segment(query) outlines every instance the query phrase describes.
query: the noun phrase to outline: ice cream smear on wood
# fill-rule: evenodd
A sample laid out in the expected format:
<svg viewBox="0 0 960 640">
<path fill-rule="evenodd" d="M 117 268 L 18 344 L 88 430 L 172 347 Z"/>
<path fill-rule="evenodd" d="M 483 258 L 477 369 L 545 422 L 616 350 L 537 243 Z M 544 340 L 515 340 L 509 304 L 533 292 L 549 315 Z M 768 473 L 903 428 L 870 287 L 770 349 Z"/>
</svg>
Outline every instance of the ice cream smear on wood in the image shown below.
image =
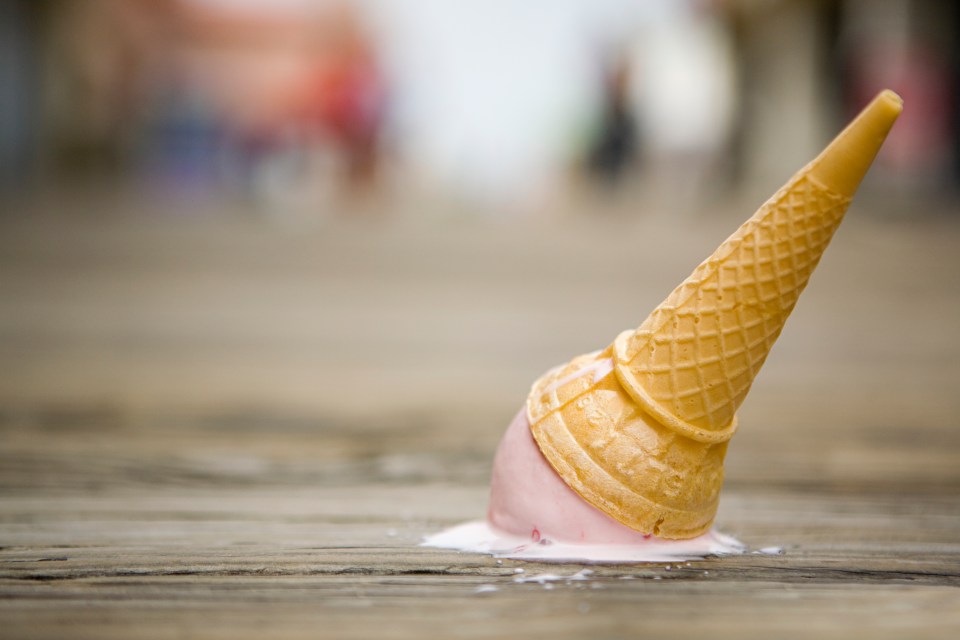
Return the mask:
<svg viewBox="0 0 960 640">
<path fill-rule="evenodd" d="M 494 552 L 516 540 L 605 548 L 633 548 L 631 560 L 648 548 L 655 557 L 674 550 L 685 556 L 736 552 L 741 546 L 712 530 L 724 475 L 724 456 L 737 427 L 736 413 L 844 215 L 855 192 L 901 110 L 903 101 L 891 91 L 882 91 L 820 155 L 791 178 L 682 283 L 636 328 L 619 334 L 604 350 L 578 357 L 550 371 L 534 383 L 525 405 L 508 429 L 495 455 L 487 524 L 474 526 L 474 544 L 430 539 L 428 544 Z"/>
</svg>

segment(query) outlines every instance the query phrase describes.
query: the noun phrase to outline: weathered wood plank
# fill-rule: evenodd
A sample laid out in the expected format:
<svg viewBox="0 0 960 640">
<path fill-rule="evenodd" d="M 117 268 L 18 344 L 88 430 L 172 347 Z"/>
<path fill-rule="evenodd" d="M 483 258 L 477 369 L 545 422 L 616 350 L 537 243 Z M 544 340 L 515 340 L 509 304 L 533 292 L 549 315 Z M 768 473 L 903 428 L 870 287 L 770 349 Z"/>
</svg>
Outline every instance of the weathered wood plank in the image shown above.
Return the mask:
<svg viewBox="0 0 960 640">
<path fill-rule="evenodd" d="M 684 223 L 685 242 L 661 221 L 573 221 L 544 244 L 535 225 L 506 229 L 475 224 L 452 228 L 337 226 L 303 234 L 221 221 L 175 226 L 126 219 L 0 221 L 0 611 L 0 638 L 211 638 L 634 637 L 955 637 L 960 629 L 960 343 L 960 227 L 943 220 L 908 226 L 851 218 L 812 285 L 741 414 L 742 428 L 732 446 L 718 524 L 753 547 L 782 546 L 784 553 L 667 564 L 597 566 L 587 580 L 517 584 L 515 570 L 569 576 L 579 569 L 419 548 L 422 535 L 484 514 L 491 452 L 529 383 L 544 367 L 611 336 L 651 305 L 737 222 L 723 218 Z M 637 252 L 637 237 L 661 238 Z"/>
</svg>

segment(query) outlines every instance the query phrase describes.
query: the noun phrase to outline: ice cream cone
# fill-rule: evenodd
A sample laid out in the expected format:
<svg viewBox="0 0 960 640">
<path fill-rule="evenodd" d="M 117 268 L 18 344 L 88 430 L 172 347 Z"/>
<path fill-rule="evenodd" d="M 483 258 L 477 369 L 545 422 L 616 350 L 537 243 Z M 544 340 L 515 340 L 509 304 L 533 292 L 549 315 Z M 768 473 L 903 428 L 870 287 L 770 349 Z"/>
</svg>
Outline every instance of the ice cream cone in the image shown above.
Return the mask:
<svg viewBox="0 0 960 640">
<path fill-rule="evenodd" d="M 690 538 L 708 531 L 714 519 L 723 478 L 723 462 L 727 445 L 736 428 L 736 413 L 817 263 L 842 219 L 852 197 L 903 105 L 898 96 L 885 90 L 813 161 L 797 173 L 660 304 L 636 330 L 625 331 L 604 351 L 580 357 L 540 378 L 528 397 L 527 412 L 532 435 L 545 458 L 568 486 L 597 508 L 632 529 L 668 538 Z"/>
</svg>

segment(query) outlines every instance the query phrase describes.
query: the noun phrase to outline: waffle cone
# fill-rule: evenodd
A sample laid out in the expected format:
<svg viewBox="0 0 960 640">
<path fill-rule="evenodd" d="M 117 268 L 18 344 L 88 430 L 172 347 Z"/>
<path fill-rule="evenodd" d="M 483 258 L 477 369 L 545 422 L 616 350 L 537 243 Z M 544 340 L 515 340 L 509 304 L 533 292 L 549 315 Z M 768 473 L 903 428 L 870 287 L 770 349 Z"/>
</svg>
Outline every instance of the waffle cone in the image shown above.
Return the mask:
<svg viewBox="0 0 960 640">
<path fill-rule="evenodd" d="M 888 91 L 881 93 L 816 159 L 795 175 L 658 306 L 638 329 L 624 332 L 604 351 L 577 358 L 536 381 L 526 405 L 532 433 L 543 455 L 566 483 L 590 503 L 629 527 L 666 538 L 690 538 L 708 531 L 714 519 L 723 478 L 723 462 L 728 442 L 736 428 L 736 413 L 844 214 L 853 195 L 901 109 L 900 98 Z"/>
</svg>

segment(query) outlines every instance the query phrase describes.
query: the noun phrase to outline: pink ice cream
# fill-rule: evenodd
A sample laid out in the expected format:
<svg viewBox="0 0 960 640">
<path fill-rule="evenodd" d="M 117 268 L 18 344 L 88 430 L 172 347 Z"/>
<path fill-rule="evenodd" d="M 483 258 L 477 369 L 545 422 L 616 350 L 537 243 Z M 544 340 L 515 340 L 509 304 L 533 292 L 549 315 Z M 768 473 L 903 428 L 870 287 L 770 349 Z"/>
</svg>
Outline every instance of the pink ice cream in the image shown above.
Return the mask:
<svg viewBox="0 0 960 640">
<path fill-rule="evenodd" d="M 423 544 L 432 547 L 493 554 L 502 557 L 543 561 L 608 562 L 658 562 L 742 553 L 745 547 L 736 540 L 713 530 L 699 537 L 687 540 L 664 540 L 632 529 L 610 517 L 584 500 L 561 479 L 542 454 L 531 433 L 525 407 L 513 419 L 499 445 L 494 461 L 487 521 L 468 522 L 428 537 Z M 602 359 L 580 369 L 567 378 L 555 382 L 553 388 L 579 376 L 592 375 L 595 380 L 609 373 L 613 365 L 610 359 Z"/>
<path fill-rule="evenodd" d="M 634 530 L 616 521 L 588 503 L 564 483 L 545 459 L 532 436 L 524 408 L 512 421 L 500 443 L 494 459 L 488 515 L 488 522 L 495 529 L 536 542 L 545 540 L 584 544 L 633 544 L 649 540 L 650 536 Z"/>
</svg>

